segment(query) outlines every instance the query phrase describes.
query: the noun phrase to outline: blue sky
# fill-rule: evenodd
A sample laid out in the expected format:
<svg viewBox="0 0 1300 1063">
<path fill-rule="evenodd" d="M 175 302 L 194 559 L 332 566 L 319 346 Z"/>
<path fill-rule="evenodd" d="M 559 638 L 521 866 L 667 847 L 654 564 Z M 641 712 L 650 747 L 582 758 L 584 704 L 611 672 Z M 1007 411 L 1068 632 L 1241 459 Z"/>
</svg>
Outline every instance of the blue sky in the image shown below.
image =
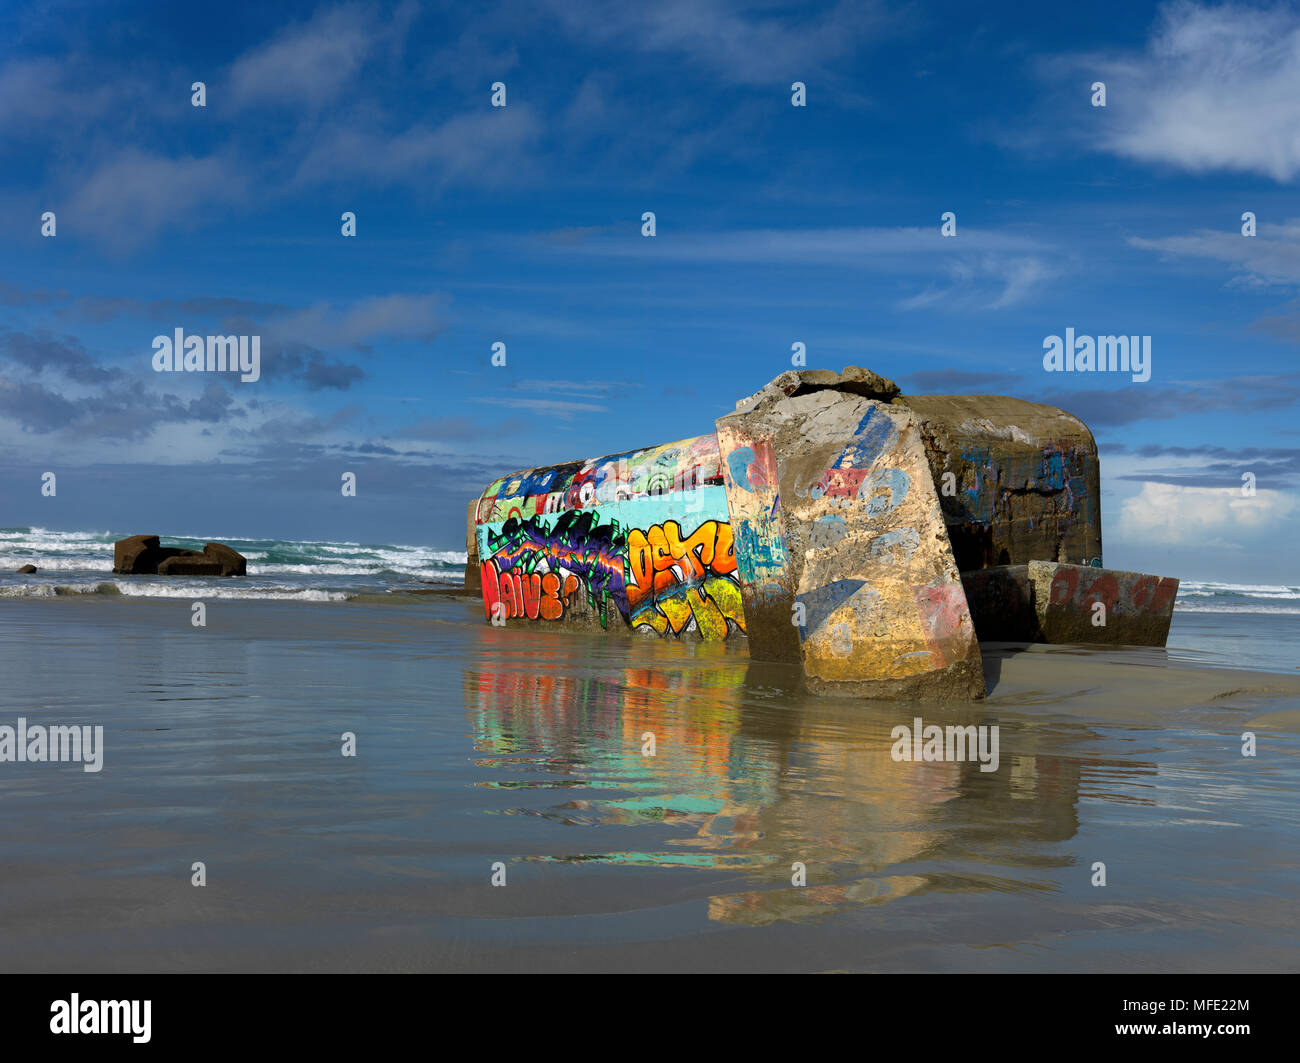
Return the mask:
<svg viewBox="0 0 1300 1063">
<path fill-rule="evenodd" d="M 804 342 L 810 367 L 869 366 L 913 391 L 1004 393 L 1062 406 L 1087 421 L 1101 444 L 1106 565 L 1205 579 L 1300 583 L 1292 542 L 1300 476 L 1300 203 L 1300 11 L 1293 6 L 869 4 L 601 3 L 561 0 L 498 5 L 43 3 L 0 10 L 0 524 L 129 532 L 462 544 L 465 502 L 500 473 L 693 436 L 790 365 L 791 343 Z M 185 332 L 262 336 L 262 380 L 152 371 L 153 336 Z M 1043 339 L 1063 332 L 1152 336 L 1152 378 L 1044 372 Z M 57 497 L 41 497 L 42 472 L 58 475 Z M 340 235 L 342 212 L 356 212 L 357 236 Z M 940 236 L 942 212 L 956 213 L 957 236 Z M 41 236 L 42 212 L 56 212 L 57 236 Z M 1093 82 L 1106 82 L 1107 107 L 1091 106 Z M 791 106 L 793 81 L 807 85 L 807 107 Z M 641 236 L 642 212 L 656 212 L 657 235 Z M 192 82 L 205 82 L 206 107 L 191 106 Z M 355 499 L 338 490 L 346 471 L 358 476 Z M 1256 213 L 1256 236 L 1241 235 L 1243 211 Z M 1257 494 L 1241 497 L 1242 473 L 1255 473 Z M 490 364 L 495 341 L 507 346 L 505 367 Z M 499 80 L 508 105 L 490 106 Z"/>
</svg>

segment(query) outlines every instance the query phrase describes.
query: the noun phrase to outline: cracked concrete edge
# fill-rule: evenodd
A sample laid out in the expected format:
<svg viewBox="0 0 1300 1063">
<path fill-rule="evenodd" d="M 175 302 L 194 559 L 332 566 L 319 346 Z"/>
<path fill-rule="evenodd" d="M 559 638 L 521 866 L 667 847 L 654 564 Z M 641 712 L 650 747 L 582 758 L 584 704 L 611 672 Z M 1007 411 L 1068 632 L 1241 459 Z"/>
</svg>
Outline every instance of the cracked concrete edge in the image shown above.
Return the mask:
<svg viewBox="0 0 1300 1063">
<path fill-rule="evenodd" d="M 839 374 L 830 370 L 810 369 L 787 370 L 755 393 L 736 402 L 736 413 L 753 413 L 788 398 L 820 391 L 831 390 L 889 402 L 901 394 L 901 388 L 893 381 L 870 370 L 855 366 L 846 366 Z"/>
</svg>

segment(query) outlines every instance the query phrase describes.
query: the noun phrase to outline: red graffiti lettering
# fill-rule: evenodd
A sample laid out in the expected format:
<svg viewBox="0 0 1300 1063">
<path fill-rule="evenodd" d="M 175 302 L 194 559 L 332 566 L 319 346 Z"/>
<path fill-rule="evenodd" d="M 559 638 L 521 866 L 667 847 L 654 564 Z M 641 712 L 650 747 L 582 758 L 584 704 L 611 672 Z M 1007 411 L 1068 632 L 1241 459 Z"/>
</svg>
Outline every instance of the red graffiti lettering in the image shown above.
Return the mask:
<svg viewBox="0 0 1300 1063">
<path fill-rule="evenodd" d="M 503 573 L 500 578 L 500 590 L 502 603 L 505 608 L 505 616 L 513 618 L 522 615 L 521 600 L 521 594 L 518 588 L 518 575 L 511 573 Z"/>
<path fill-rule="evenodd" d="M 521 597 L 525 615 L 530 619 L 534 620 L 538 618 L 540 609 L 541 589 L 541 579 L 539 574 L 535 573 L 528 575 L 524 575 L 521 579 Z"/>
<path fill-rule="evenodd" d="M 541 579 L 541 591 L 540 614 L 543 619 L 550 620 L 557 620 L 563 615 L 563 606 L 559 599 L 560 579 L 555 573 L 545 573 Z"/>
<path fill-rule="evenodd" d="M 481 562 L 480 571 L 484 605 L 486 617 L 489 621 L 493 618 L 494 610 L 500 603 L 501 598 L 496 567 L 492 562 Z"/>
<path fill-rule="evenodd" d="M 1149 606 L 1150 611 L 1160 613 L 1173 601 L 1179 586 L 1179 582 L 1176 578 L 1166 577 L 1161 580 L 1159 585 L 1152 596 Z"/>
<path fill-rule="evenodd" d="M 1107 615 L 1113 612 L 1118 596 L 1118 584 L 1114 575 L 1108 573 L 1096 578 L 1087 589 L 1081 601 L 1081 606 L 1086 610 L 1091 610 L 1097 601 L 1104 603 Z"/>
<path fill-rule="evenodd" d="M 1149 600 L 1158 587 L 1159 583 L 1159 577 L 1151 576 L 1144 576 L 1136 581 L 1129 595 L 1129 599 L 1134 608 L 1140 612 L 1147 606 Z"/>
<path fill-rule="evenodd" d="M 1060 568 L 1053 579 L 1050 590 L 1050 603 L 1054 605 L 1061 605 L 1072 599 L 1078 586 L 1079 577 L 1078 570 L 1071 568 Z"/>
<path fill-rule="evenodd" d="M 851 498 L 856 497 L 863 481 L 870 470 L 866 469 L 843 468 L 827 470 L 818 482 L 826 496 Z"/>
</svg>

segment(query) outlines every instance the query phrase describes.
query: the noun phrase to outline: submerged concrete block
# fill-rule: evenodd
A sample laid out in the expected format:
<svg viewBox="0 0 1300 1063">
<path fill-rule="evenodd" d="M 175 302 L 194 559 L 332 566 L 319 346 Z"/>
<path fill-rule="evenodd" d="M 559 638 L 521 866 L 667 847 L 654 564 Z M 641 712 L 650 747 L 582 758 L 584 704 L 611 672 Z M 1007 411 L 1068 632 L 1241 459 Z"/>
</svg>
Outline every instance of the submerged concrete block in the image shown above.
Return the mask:
<svg viewBox="0 0 1300 1063">
<path fill-rule="evenodd" d="M 223 576 L 223 566 L 221 561 L 193 551 L 183 551 L 166 558 L 158 564 L 157 574 L 175 576 Z"/>
<path fill-rule="evenodd" d="M 137 535 L 115 542 L 114 547 L 114 561 L 113 572 L 123 574 L 146 573 L 155 573 L 160 559 L 160 538 L 156 535 Z"/>
<path fill-rule="evenodd" d="M 965 572 L 961 576 L 977 637 L 980 641 L 1031 642 L 1042 641 L 1042 632 L 1034 604 L 1033 585 L 1029 582 L 1027 565 L 993 567 Z"/>
<path fill-rule="evenodd" d="M 220 564 L 222 576 L 245 576 L 247 572 L 247 562 L 244 556 L 227 545 L 216 542 L 207 542 L 202 551 L 204 555 Z"/>
<path fill-rule="evenodd" d="M 962 574 L 977 633 L 981 640 L 1112 645 L 1165 646 L 1179 583 L 1175 578 L 1034 560 L 1025 565 L 997 567 Z"/>
</svg>

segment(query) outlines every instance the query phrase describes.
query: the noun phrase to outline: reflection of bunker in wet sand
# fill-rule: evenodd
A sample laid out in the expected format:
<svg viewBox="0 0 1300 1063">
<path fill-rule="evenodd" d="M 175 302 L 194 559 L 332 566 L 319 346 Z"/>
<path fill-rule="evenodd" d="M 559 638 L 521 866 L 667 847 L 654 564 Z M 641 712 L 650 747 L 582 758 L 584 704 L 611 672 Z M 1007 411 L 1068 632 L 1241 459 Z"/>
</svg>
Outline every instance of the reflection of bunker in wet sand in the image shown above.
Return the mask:
<svg viewBox="0 0 1300 1063">
<path fill-rule="evenodd" d="M 518 472 L 493 482 L 469 509 L 467 585 L 481 590 L 488 621 L 622 628 L 662 636 L 720 639 L 743 633 L 753 659 L 800 663 L 811 690 L 879 697 L 980 698 L 985 691 L 978 640 L 1165 645 L 1178 580 L 1101 569 L 1099 466 L 1095 441 L 1083 422 L 1059 409 L 999 396 L 902 396 L 894 382 L 853 366 L 839 374 L 821 370 L 787 371 L 715 423 L 716 433 L 622 454 Z"/>
<path fill-rule="evenodd" d="M 919 893 L 1050 890 L 1050 871 L 1071 864 L 1071 853 L 1052 848 L 1078 834 L 1081 787 L 1113 786 L 1117 777 L 1148 778 L 1157 768 L 1148 762 L 1079 754 L 1096 736 L 1086 726 L 1018 727 L 1017 746 L 998 773 L 983 773 L 978 763 L 948 760 L 901 765 L 891 754 L 896 712 L 886 705 L 863 705 L 848 721 L 834 701 L 793 703 L 753 696 L 792 670 L 748 661 L 716 647 L 685 655 L 655 645 L 632 648 L 633 664 L 620 668 L 588 667 L 581 647 L 552 646 L 533 658 L 492 661 L 464 673 L 465 705 L 481 766 L 497 770 L 488 786 L 508 786 L 518 794 L 516 812 L 583 830 L 556 838 L 557 849 L 535 859 L 644 867 L 709 869 L 745 873 L 745 881 L 719 880 L 707 903 L 710 920 L 754 926 L 817 917 L 835 909 L 880 905 Z M 983 719 L 983 708 L 951 706 L 949 718 L 963 724 Z M 1020 654 L 1023 686 L 1039 685 L 1032 654 Z M 794 861 L 804 863 L 806 886 L 793 885 Z M 657 755 L 643 753 L 647 731 L 657 740 Z M 1006 705 L 1003 720 L 1033 718 Z M 644 833 L 604 833 L 604 829 L 652 828 Z"/>
</svg>

